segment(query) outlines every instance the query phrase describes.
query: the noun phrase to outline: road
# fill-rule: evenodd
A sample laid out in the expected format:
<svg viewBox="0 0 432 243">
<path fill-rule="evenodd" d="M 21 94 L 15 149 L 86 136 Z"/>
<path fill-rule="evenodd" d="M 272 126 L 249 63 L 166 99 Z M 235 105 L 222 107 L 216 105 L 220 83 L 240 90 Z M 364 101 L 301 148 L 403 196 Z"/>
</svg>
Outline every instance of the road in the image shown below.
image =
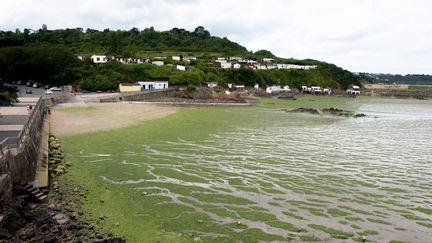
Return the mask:
<svg viewBox="0 0 432 243">
<path fill-rule="evenodd" d="M 27 105 L 34 107 L 40 96 L 44 94 L 45 90 L 42 88 L 29 88 L 24 85 L 19 86 L 20 90 L 18 93 L 18 100 L 20 101 L 12 106 L 4 107 L 0 107 L 0 115 L 1 113 L 0 122 L 0 142 L 9 137 L 14 137 L 18 136 L 23 127 L 26 123 L 29 116 L 29 112 L 27 108 Z M 31 89 L 33 94 L 26 94 L 26 89 Z"/>
</svg>

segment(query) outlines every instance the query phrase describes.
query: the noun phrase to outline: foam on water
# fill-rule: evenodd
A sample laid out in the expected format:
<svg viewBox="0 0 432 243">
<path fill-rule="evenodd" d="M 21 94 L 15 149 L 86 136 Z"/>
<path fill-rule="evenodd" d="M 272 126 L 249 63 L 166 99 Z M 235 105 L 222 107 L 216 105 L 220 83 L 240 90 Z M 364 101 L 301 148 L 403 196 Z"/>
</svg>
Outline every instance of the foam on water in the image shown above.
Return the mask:
<svg viewBox="0 0 432 243">
<path fill-rule="evenodd" d="M 242 217 L 229 200 L 239 198 L 249 202 L 238 206 L 255 213 L 257 208 L 283 222 L 287 222 L 324 237 L 323 233 L 310 228 L 308 224 L 320 224 L 346 231 L 355 231 L 349 226 L 354 223 L 363 229 L 375 229 L 380 233 L 367 238 L 379 241 L 392 239 L 396 235 L 399 239 L 420 242 L 432 239 L 432 230 L 402 215 L 407 214 L 417 217 L 423 222 L 432 223 L 429 215 L 413 208 L 431 208 L 432 186 L 432 107 L 430 102 L 420 102 L 395 100 L 391 102 L 364 102 L 356 113 L 366 113 L 366 118 L 336 118 L 280 113 L 278 119 L 271 120 L 261 117 L 261 124 L 245 125 L 241 124 L 231 130 L 208 135 L 203 140 L 191 140 L 184 138 L 153 144 L 126 144 L 130 148 L 122 154 L 102 154 L 81 152 L 80 156 L 89 157 L 89 162 L 104 162 L 97 157 L 108 157 L 122 165 L 123 172 L 133 172 L 135 179 L 118 180 L 104 176 L 99 177 L 105 182 L 115 184 L 135 184 L 130 190 L 158 190 L 153 194 L 169 197 L 173 203 L 191 208 L 196 212 L 208 214 L 217 224 L 235 223 L 239 221 L 250 228 L 258 228 L 265 232 L 286 237 L 293 232 L 269 225 L 262 221 Z M 173 189 L 167 185 L 178 185 L 206 190 L 186 195 Z M 241 219 L 219 214 L 207 209 L 208 205 L 227 210 Z M 347 224 L 340 221 L 349 221 L 350 217 L 361 219 Z M 329 209 L 338 209 L 341 215 L 333 215 Z M 214 195 L 214 201 L 206 199 L 205 195 Z M 149 179 L 139 178 L 140 174 L 152 177 Z M 291 212 L 299 217 L 294 218 L 285 212 Z M 374 223 L 375 218 L 387 223 Z M 403 233 L 394 228 L 404 228 Z"/>
</svg>

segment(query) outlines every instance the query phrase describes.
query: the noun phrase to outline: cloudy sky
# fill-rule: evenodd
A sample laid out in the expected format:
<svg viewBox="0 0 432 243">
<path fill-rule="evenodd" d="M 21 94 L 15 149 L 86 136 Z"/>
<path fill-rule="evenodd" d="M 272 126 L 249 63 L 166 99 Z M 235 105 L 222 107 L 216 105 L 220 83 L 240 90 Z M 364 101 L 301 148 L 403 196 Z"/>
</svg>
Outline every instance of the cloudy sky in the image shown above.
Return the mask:
<svg viewBox="0 0 432 243">
<path fill-rule="evenodd" d="M 428 0 L 237 0 L 71 0 L 0 0 L 0 30 L 11 30 L 27 28 L 39 29 L 42 24 L 47 24 L 49 29 L 65 28 L 128 29 L 135 27 L 141 29 L 152 26 L 157 30 L 167 30 L 176 27 L 192 30 L 200 24 L 210 31 L 212 35 L 224 36 L 243 45 L 249 50 L 267 49 L 280 57 L 311 58 L 334 63 L 351 71 L 394 73 L 423 73 L 432 74 L 432 1 Z"/>
</svg>

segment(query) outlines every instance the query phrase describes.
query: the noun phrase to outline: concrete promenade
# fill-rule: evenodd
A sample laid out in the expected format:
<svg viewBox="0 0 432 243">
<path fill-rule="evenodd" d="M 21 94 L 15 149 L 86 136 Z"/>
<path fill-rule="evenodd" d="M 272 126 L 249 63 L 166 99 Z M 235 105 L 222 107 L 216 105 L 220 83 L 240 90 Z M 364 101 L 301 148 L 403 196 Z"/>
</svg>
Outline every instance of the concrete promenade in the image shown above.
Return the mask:
<svg viewBox="0 0 432 243">
<path fill-rule="evenodd" d="M 28 110 L 27 105 L 35 106 L 40 96 L 25 96 L 23 97 L 19 97 L 20 102 L 8 107 L 0 107 L 0 115 L 1 113 L 0 122 L 0 141 L 2 141 L 8 137 L 14 137 L 18 136 L 23 127 L 26 123 L 29 117 L 30 112 Z"/>
</svg>

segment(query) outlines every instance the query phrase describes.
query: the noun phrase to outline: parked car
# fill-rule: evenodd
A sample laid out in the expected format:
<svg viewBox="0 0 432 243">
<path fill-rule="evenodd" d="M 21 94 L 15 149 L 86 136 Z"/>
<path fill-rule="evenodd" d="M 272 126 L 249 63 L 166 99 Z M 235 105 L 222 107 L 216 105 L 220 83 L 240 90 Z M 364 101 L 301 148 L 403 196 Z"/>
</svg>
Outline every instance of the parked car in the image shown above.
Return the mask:
<svg viewBox="0 0 432 243">
<path fill-rule="evenodd" d="M 53 92 L 49 89 L 47 90 L 46 90 L 45 94 L 53 94 Z"/>
<path fill-rule="evenodd" d="M 26 89 L 26 94 L 32 94 L 32 89 Z"/>
<path fill-rule="evenodd" d="M 39 84 L 38 83 L 34 83 L 33 86 L 33 88 L 38 88 L 39 86 Z"/>
<path fill-rule="evenodd" d="M 52 92 L 57 92 L 62 91 L 62 88 L 60 87 L 52 87 L 48 90 L 54 91 Z"/>
</svg>

